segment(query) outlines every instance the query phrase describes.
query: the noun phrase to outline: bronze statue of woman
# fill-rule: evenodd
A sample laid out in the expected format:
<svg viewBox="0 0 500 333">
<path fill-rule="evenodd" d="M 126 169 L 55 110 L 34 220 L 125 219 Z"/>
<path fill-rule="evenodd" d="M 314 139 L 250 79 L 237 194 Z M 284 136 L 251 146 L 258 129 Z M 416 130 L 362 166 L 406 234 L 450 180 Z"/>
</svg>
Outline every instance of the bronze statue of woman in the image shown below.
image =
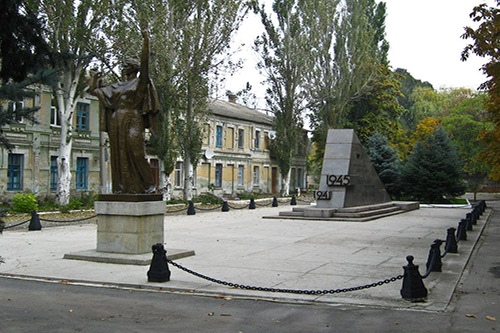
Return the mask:
<svg viewBox="0 0 500 333">
<path fill-rule="evenodd" d="M 147 31 L 142 30 L 143 42 L 140 64 L 137 60 L 129 60 L 124 63 L 123 69 L 124 81 L 102 87 L 99 75 L 94 75 L 90 85 L 90 93 L 98 97 L 100 104 L 100 130 L 108 133 L 110 145 L 112 178 L 112 193 L 132 194 L 153 193 L 155 189 L 152 171 L 150 166 L 145 157 L 145 129 L 151 125 L 151 119 L 155 116 L 159 109 L 157 93 L 149 76 L 149 39 Z"/>
</svg>

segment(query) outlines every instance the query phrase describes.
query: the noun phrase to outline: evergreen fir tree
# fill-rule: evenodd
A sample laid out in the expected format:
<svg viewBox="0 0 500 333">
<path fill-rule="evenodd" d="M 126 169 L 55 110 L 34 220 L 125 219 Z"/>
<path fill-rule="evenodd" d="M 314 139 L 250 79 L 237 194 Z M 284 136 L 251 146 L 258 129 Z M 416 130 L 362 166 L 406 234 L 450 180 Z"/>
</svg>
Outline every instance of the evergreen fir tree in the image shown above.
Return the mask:
<svg viewBox="0 0 500 333">
<path fill-rule="evenodd" d="M 397 152 L 393 147 L 389 146 L 387 138 L 378 132 L 375 132 L 372 136 L 368 138 L 365 145 L 365 149 L 382 182 L 385 186 L 389 194 L 396 197 L 400 195 L 400 174 L 401 170 Z"/>
<path fill-rule="evenodd" d="M 1 0 L 0 5 L 0 20 L 4 28 L 0 29 L 0 100 L 8 100 L 14 103 L 19 102 L 28 97 L 33 97 L 34 93 L 25 89 L 31 85 L 37 83 L 47 84 L 53 81 L 55 70 L 51 69 L 54 58 L 49 46 L 42 37 L 43 33 L 40 22 L 34 13 L 30 11 L 22 0 Z M 34 121 L 33 115 L 39 108 L 19 108 L 5 109 L 0 103 L 0 143 L 9 149 L 13 148 L 3 133 L 1 126 L 14 123 L 19 119 L 24 118 Z"/>
<path fill-rule="evenodd" d="M 465 190 L 462 171 L 462 163 L 459 158 L 455 147 L 451 144 L 447 134 L 440 126 L 428 138 L 426 142 L 417 142 L 414 148 L 414 153 L 408 158 L 407 162 L 402 171 L 402 183 L 405 194 L 423 202 L 434 203 L 438 203 L 443 201 L 444 197 L 452 197 L 462 195 Z"/>
</svg>

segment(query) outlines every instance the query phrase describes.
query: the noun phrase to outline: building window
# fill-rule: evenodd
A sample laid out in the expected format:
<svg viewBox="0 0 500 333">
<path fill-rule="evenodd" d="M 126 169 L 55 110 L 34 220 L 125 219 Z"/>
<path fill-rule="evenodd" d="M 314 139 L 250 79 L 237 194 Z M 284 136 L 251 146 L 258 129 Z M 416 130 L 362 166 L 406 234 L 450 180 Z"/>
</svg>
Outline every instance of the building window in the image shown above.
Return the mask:
<svg viewBox="0 0 500 333">
<path fill-rule="evenodd" d="M 56 191 L 57 189 L 58 177 L 57 172 L 58 168 L 57 163 L 57 156 L 51 156 L 50 165 L 50 190 L 52 191 Z"/>
<path fill-rule="evenodd" d="M 77 119 L 77 130 L 89 130 L 89 113 L 90 105 L 86 103 L 82 103 L 78 102 L 77 105 L 77 113 L 76 111 Z"/>
<path fill-rule="evenodd" d="M 239 186 L 243 186 L 244 184 L 244 167 L 243 165 L 239 165 L 238 168 L 238 184 Z"/>
<path fill-rule="evenodd" d="M 76 181 L 76 189 L 84 190 L 88 188 L 87 185 L 88 160 L 88 158 L 77 157 Z"/>
<path fill-rule="evenodd" d="M 22 190 L 23 165 L 23 154 L 8 154 L 8 166 L 7 177 L 8 179 L 7 190 Z"/>
<path fill-rule="evenodd" d="M 244 142 L 245 144 L 244 135 L 245 134 L 244 129 L 238 129 L 238 148 L 244 148 Z"/>
<path fill-rule="evenodd" d="M 260 148 L 260 132 L 261 131 L 257 130 L 255 132 L 255 148 L 258 149 Z"/>
<path fill-rule="evenodd" d="M 223 131 L 222 126 L 218 125 L 217 124 L 216 131 L 216 147 L 221 148 L 222 148 L 222 143 Z"/>
<path fill-rule="evenodd" d="M 51 106 L 51 112 L 50 125 L 60 127 L 61 125 L 61 123 L 59 115 L 57 111 L 57 108 L 53 106 Z"/>
<path fill-rule="evenodd" d="M 298 168 L 297 171 L 297 186 L 298 188 L 302 188 L 304 187 L 303 184 L 303 176 L 302 171 L 304 171 L 300 168 Z"/>
<path fill-rule="evenodd" d="M 8 103 L 8 113 L 12 119 L 14 119 L 16 122 L 21 123 L 23 122 L 23 118 L 21 114 L 20 113 L 24 108 L 24 102 L 22 101 L 16 102 L 12 102 L 12 101 Z"/>
<path fill-rule="evenodd" d="M 175 165 L 174 174 L 174 186 L 177 187 L 182 187 L 183 185 L 183 162 L 177 161 Z"/>
<path fill-rule="evenodd" d="M 221 188 L 222 186 L 222 164 L 216 164 L 215 171 L 215 187 L 217 188 Z"/>
<path fill-rule="evenodd" d="M 259 184 L 259 168 L 258 166 L 254 166 L 253 171 L 253 180 L 254 186 L 260 185 Z"/>
<path fill-rule="evenodd" d="M 226 142 L 227 148 L 234 148 L 234 128 L 228 128 L 227 131 L 227 144 Z"/>
</svg>

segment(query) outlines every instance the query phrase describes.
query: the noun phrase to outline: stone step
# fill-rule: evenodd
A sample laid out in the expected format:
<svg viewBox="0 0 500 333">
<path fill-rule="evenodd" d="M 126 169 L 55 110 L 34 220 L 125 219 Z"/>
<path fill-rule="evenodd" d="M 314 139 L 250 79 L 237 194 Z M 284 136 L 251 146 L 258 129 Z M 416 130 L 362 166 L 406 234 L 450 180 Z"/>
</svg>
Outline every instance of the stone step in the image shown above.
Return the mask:
<svg viewBox="0 0 500 333">
<path fill-rule="evenodd" d="M 353 213 L 366 211 L 370 211 L 387 208 L 396 206 L 393 202 L 385 202 L 387 203 L 382 203 L 370 205 L 361 206 L 353 207 L 348 207 L 339 209 L 339 212 Z"/>
<path fill-rule="evenodd" d="M 296 211 L 289 211 L 287 212 L 279 212 L 279 216 L 289 216 L 298 217 L 302 217 L 304 216 L 304 212 Z"/>
<path fill-rule="evenodd" d="M 401 208 L 397 206 L 391 205 L 392 206 L 381 208 L 368 210 L 354 211 L 346 211 L 343 209 L 340 211 L 333 213 L 332 217 L 339 217 L 356 218 L 360 218 L 379 215 L 393 212 L 401 210 Z"/>
</svg>

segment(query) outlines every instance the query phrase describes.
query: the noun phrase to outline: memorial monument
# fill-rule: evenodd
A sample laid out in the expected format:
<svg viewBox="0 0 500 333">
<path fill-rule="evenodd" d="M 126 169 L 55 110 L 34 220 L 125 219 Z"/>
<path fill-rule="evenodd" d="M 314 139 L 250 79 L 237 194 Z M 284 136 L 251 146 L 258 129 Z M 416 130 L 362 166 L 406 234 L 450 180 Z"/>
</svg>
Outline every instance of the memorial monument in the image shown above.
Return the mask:
<svg viewBox="0 0 500 333">
<path fill-rule="evenodd" d="M 143 42 L 140 62 L 136 60 L 127 60 L 123 67 L 124 81 L 103 87 L 100 74 L 95 74 L 91 80 L 89 92 L 99 98 L 100 110 L 100 130 L 108 133 L 110 146 L 112 186 L 112 194 L 100 194 L 95 206 L 98 221 L 97 232 L 97 251 L 84 251 L 84 253 L 65 255 L 65 258 L 124 263 L 148 264 L 151 258 L 151 248 L 153 244 L 164 244 L 164 223 L 165 205 L 160 194 L 155 194 L 155 187 L 151 168 L 145 157 L 145 129 L 151 126 L 154 117 L 159 111 L 158 97 L 149 73 L 149 37 L 147 32 L 142 30 Z M 145 260 L 131 260 L 126 256 L 106 256 L 101 253 L 118 254 L 148 254 Z M 169 257 L 176 258 L 194 254 L 194 251 L 169 250 Z"/>
<path fill-rule="evenodd" d="M 392 202 L 386 190 L 355 132 L 351 129 L 330 129 L 328 132 L 320 180 L 319 189 L 313 193 L 316 200 L 316 206 L 294 208 L 292 212 L 281 212 L 279 217 L 322 219 L 337 219 L 368 220 L 418 208 L 418 203 L 400 202 Z"/>
</svg>

